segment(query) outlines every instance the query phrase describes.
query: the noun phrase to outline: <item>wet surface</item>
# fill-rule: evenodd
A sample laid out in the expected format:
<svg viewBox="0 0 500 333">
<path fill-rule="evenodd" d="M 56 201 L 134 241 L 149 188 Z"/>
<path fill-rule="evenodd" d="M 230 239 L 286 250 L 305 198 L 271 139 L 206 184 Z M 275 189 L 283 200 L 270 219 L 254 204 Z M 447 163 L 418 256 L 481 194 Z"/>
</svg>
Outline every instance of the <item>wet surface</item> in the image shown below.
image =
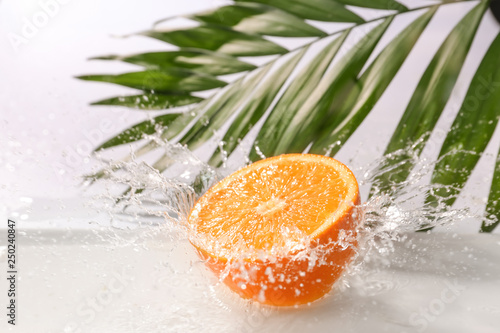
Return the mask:
<svg viewBox="0 0 500 333">
<path fill-rule="evenodd" d="M 311 305 L 298 308 L 276 309 L 261 306 L 242 300 L 217 281 L 198 259 L 191 246 L 182 235 L 158 226 L 133 231 L 103 230 L 76 230 L 68 231 L 28 230 L 19 239 L 21 258 L 19 265 L 19 330 L 25 332 L 76 332 L 78 327 L 83 332 L 279 332 L 302 332 L 306 329 L 325 331 L 362 332 L 377 327 L 377 332 L 497 332 L 500 325 L 500 265 L 500 235 L 461 235 L 413 233 L 405 234 L 404 241 L 394 243 L 394 251 L 388 255 L 374 256 L 357 268 L 357 273 L 346 276 L 336 287 L 332 295 Z M 5 248 L 1 248 L 0 265 L 6 263 Z"/>
</svg>

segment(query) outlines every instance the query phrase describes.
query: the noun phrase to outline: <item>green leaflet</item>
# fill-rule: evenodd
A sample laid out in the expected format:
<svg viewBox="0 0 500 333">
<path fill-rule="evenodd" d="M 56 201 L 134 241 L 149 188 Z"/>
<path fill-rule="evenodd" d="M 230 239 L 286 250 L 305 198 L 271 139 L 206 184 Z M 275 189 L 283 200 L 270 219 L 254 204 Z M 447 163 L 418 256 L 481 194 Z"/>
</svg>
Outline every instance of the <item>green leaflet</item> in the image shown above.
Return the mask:
<svg viewBox="0 0 500 333">
<path fill-rule="evenodd" d="M 272 6 L 283 10 L 302 18 L 321 21 L 334 22 L 348 22 L 361 23 L 365 21 L 362 18 L 350 11 L 341 4 L 333 0 L 234 0 L 237 2 L 250 2 L 254 3 L 256 2 Z"/>
<path fill-rule="evenodd" d="M 211 101 L 213 97 L 201 101 L 193 110 L 183 113 L 176 119 L 166 128 L 164 128 L 161 134 L 161 138 L 165 140 L 170 140 L 180 134 L 183 130 L 187 128 L 190 123 L 198 116 Z M 142 154 L 148 152 L 147 147 L 139 149 L 141 150 L 135 153 L 136 156 L 140 156 Z"/>
<path fill-rule="evenodd" d="M 242 82 L 241 78 L 226 88 L 227 89 L 209 98 L 204 100 L 200 103 L 192 110 L 188 112 L 184 112 L 174 119 L 165 127 L 161 133 L 161 138 L 165 140 L 172 140 L 184 130 L 190 127 L 189 131 L 182 137 L 186 139 L 193 139 L 199 137 L 206 126 L 206 122 L 215 117 L 223 110 L 226 112 L 231 112 L 233 106 L 237 105 L 240 101 L 238 97 L 246 98 L 240 93 Z M 149 142 L 134 152 L 135 157 L 141 156 L 153 150 L 157 145 L 153 142 Z M 248 81 L 253 85 L 264 76 L 268 69 L 263 68 L 255 76 Z M 190 124 L 200 114 L 204 115 L 190 126 Z"/>
<path fill-rule="evenodd" d="M 189 124 L 204 108 L 210 102 L 211 98 L 209 98 L 199 103 L 193 110 L 186 112 L 175 114 L 178 116 L 167 120 L 169 120 L 166 126 L 162 126 L 160 132 L 161 139 L 170 140 L 182 132 Z M 133 155 L 135 158 L 140 157 L 150 152 L 158 146 L 156 142 L 151 140 L 134 151 Z M 129 140 L 127 143 L 133 142 L 142 139 L 143 136 L 126 134 L 123 132 L 111 139 L 106 143 L 94 150 L 102 149 L 104 145 L 113 140 L 117 143 L 112 145 L 113 146 L 127 142 L 122 142 L 117 138 L 121 136 L 124 138 Z M 145 134 L 153 134 L 157 132 L 153 125 L 159 122 L 155 119 L 149 127 L 146 120 L 144 123 L 145 128 L 150 128 L 150 132 Z M 129 156 L 122 160 L 126 161 L 130 160 L 130 156 Z M 135 130 L 131 133 L 134 134 Z M 142 123 L 136 125 L 141 125 Z"/>
<path fill-rule="evenodd" d="M 225 27 L 210 25 L 203 25 L 194 28 L 183 30 L 164 31 L 154 30 L 141 33 L 143 35 L 158 39 L 171 44 L 184 48 L 196 48 L 214 51 L 234 56 L 258 56 L 280 54 L 288 53 L 288 50 L 258 35 L 239 32 Z"/>
<path fill-rule="evenodd" d="M 142 66 L 151 70 L 160 70 L 172 68 L 182 68 L 194 71 L 198 73 L 202 73 L 215 76 L 242 72 L 255 69 L 256 66 L 239 60 L 231 56 L 204 50 L 187 50 L 164 52 L 155 52 L 139 54 L 128 56 L 120 56 L 114 55 L 92 58 L 98 60 L 118 60 Z"/>
<path fill-rule="evenodd" d="M 94 102 L 90 105 L 99 105 L 120 106 L 144 110 L 163 110 L 192 104 L 200 102 L 202 98 L 186 94 L 172 94 L 168 95 L 162 94 L 157 94 L 145 93 L 140 95 L 124 96 L 116 97 Z"/>
<path fill-rule="evenodd" d="M 152 166 L 153 168 L 157 170 L 161 173 L 167 169 L 170 166 L 175 163 L 175 159 L 174 159 L 170 156 L 167 154 L 165 154 L 159 158 Z"/>
<path fill-rule="evenodd" d="M 496 160 L 496 164 L 493 177 L 489 195 L 488 202 L 486 208 L 486 215 L 491 218 L 495 217 L 497 221 L 492 224 L 488 225 L 483 222 L 481 228 L 481 232 L 491 232 L 497 227 L 500 222 L 500 149 Z"/>
<path fill-rule="evenodd" d="M 257 147 L 264 156 L 271 156 L 275 155 L 275 149 L 282 136 L 284 135 L 291 121 L 302 105 L 316 88 L 328 67 L 349 33 L 349 31 L 345 31 L 330 43 L 313 59 L 300 71 L 284 93 L 271 112 L 256 137 L 254 147 Z M 250 153 L 250 160 L 255 161 L 261 158 L 254 148 Z"/>
<path fill-rule="evenodd" d="M 279 68 L 276 70 L 276 74 L 260 84 L 256 91 L 238 114 L 227 131 L 222 141 L 224 142 L 224 153 L 228 155 L 233 152 L 241 139 L 243 139 L 250 130 L 259 120 L 264 114 L 276 96 L 283 85 L 307 50 L 307 48 L 303 48 L 295 55 Z M 218 148 L 209 160 L 209 164 L 213 166 L 219 166 L 223 162 L 220 148 Z"/>
<path fill-rule="evenodd" d="M 433 7 L 413 22 L 388 44 L 369 67 L 362 75 L 357 84 L 357 89 L 353 89 L 336 117 L 331 119 L 323 131 L 321 137 L 311 146 L 310 153 L 335 155 L 341 147 L 354 132 L 373 108 L 388 86 L 398 71 L 436 11 L 438 7 Z"/>
<path fill-rule="evenodd" d="M 237 31 L 264 35 L 290 37 L 316 37 L 325 36 L 326 33 L 308 24 L 301 19 L 284 11 L 268 6 L 252 3 L 242 3 L 222 7 L 206 12 L 194 15 L 190 17 L 201 22 L 211 24 L 228 26 Z"/>
<path fill-rule="evenodd" d="M 167 70 L 157 71 L 150 70 L 139 72 L 133 72 L 117 75 L 88 75 L 77 77 L 81 80 L 107 82 L 151 92 L 190 92 L 207 90 L 225 86 L 227 82 L 221 81 L 211 76 L 198 74 L 185 70 L 171 68 Z"/>
<path fill-rule="evenodd" d="M 216 131 L 231 117 L 241 104 L 245 102 L 248 97 L 253 93 L 254 89 L 268 72 L 272 66 L 269 64 L 261 68 L 261 69 L 245 82 L 241 80 L 229 88 L 225 94 L 219 98 L 211 105 L 207 109 L 200 118 L 178 142 L 187 145 L 189 149 L 193 150 L 200 146 L 213 136 Z"/>
<path fill-rule="evenodd" d="M 159 129 L 166 127 L 170 124 L 182 114 L 180 113 L 172 113 L 155 117 L 153 120 L 147 120 L 137 124 L 124 131 L 118 135 L 102 144 L 94 150 L 96 151 L 109 148 L 117 146 L 122 144 L 134 142 L 143 139 L 145 135 L 150 135 L 155 133 Z"/>
<path fill-rule="evenodd" d="M 207 126 L 207 122 L 214 118 L 221 117 L 220 114 L 233 112 L 233 108 L 243 101 L 241 100 L 246 98 L 246 94 L 241 94 L 241 87 L 244 80 L 240 79 L 231 84 L 227 89 L 201 102 L 194 109 L 189 112 L 182 113 L 179 117 L 170 123 L 168 127 L 165 127 L 160 137 L 165 140 L 171 140 L 188 128 L 190 129 L 183 135 L 182 139 L 186 140 L 190 139 L 193 140 L 202 136 Z M 150 151 L 156 147 L 156 143 L 150 142 L 134 153 L 136 156 L 140 156 Z M 265 75 L 267 69 L 263 68 L 248 81 L 253 85 Z M 196 121 L 190 125 L 191 122 L 200 115 L 203 115 Z M 211 127 L 209 127 L 212 133 L 215 130 Z"/>
<path fill-rule="evenodd" d="M 445 188 L 438 187 L 428 199 L 428 203 L 436 205 L 439 198 L 443 199 L 448 206 L 452 205 L 460 191 L 465 184 L 490 140 L 497 125 L 500 114 L 500 68 L 498 64 L 500 57 L 500 33 L 489 48 L 472 80 L 463 103 L 443 144 L 432 176 L 431 183 L 445 185 Z"/>
<path fill-rule="evenodd" d="M 274 155 L 290 152 L 301 153 L 306 148 L 308 144 L 314 140 L 325 123 L 325 119 L 335 113 L 357 81 L 357 77 L 369 56 L 392 20 L 391 16 L 374 28 L 346 53 L 323 77 L 310 96 L 300 107 L 287 129 L 284 136 L 279 141 L 275 148 Z"/>
<path fill-rule="evenodd" d="M 154 134 L 158 130 L 161 134 L 161 139 L 170 140 L 180 134 L 205 108 L 215 97 L 220 97 L 216 95 L 201 102 L 192 110 L 184 113 L 168 114 L 156 117 L 151 121 L 144 121 L 126 130 L 97 148 L 95 150 L 103 149 L 126 143 L 134 142 L 143 139 L 141 133 L 148 134 Z M 155 141 L 151 140 L 134 151 L 133 155 L 135 158 L 143 156 L 158 147 Z M 227 98 L 228 95 L 238 82 L 236 82 L 232 87 L 221 93 L 221 99 Z M 101 170 L 90 177 L 96 179 L 101 178 L 105 175 Z M 130 160 L 130 155 L 123 160 L 125 161 Z M 165 170 L 156 169 L 161 172 Z"/>
<path fill-rule="evenodd" d="M 437 8 L 445 3 L 462 1 L 442 0 L 428 11 L 414 21 L 385 48 L 363 74 L 358 75 L 384 32 L 381 28 L 364 42 L 354 46 L 353 51 L 344 57 L 336 54 L 346 38 L 348 30 L 326 47 L 296 75 L 292 71 L 298 60 L 291 57 L 275 72 L 276 65 L 255 66 L 237 58 L 243 56 L 280 55 L 290 53 L 287 49 L 262 36 L 318 37 L 312 44 L 328 35 L 306 19 L 350 23 L 341 25 L 348 28 L 364 22 L 350 6 L 405 12 L 409 9 L 395 0 L 234 0 L 229 5 L 187 17 L 201 23 L 200 27 L 168 31 L 150 31 L 141 33 L 180 47 L 177 51 L 152 52 L 127 56 L 110 56 L 97 58 L 104 60 L 119 60 L 144 67 L 145 72 L 110 75 L 82 76 L 84 80 L 109 82 L 143 90 L 136 95 L 110 98 L 93 103 L 97 105 L 114 105 L 150 110 L 157 110 L 199 103 L 191 112 L 162 114 L 153 120 L 139 123 L 101 145 L 98 150 L 143 139 L 144 135 L 159 132 L 162 139 L 178 141 L 194 150 L 211 139 L 215 132 L 228 128 L 224 136 L 227 145 L 221 149 L 231 153 L 256 123 L 264 122 L 254 144 L 266 157 L 284 152 L 300 152 L 310 145 L 309 153 L 336 153 L 365 119 L 395 76 Z M 388 185 L 403 186 L 448 100 L 485 10 L 490 1 L 483 0 L 453 30 L 433 58 L 422 78 L 386 150 L 391 171 L 376 180 L 386 191 Z M 500 71 L 496 67 L 500 54 L 498 36 L 482 61 L 469 87 L 466 98 L 443 145 L 432 178 L 435 189 L 427 199 L 428 206 L 445 203 L 451 205 L 474 170 L 498 123 L 500 111 L 494 111 L 500 100 Z M 489 219 L 497 221 L 492 225 L 482 224 L 481 232 L 491 232 L 500 222 L 500 154 L 499 150 L 486 210 Z M 243 76 L 205 100 L 190 93 L 225 86 L 216 76 L 242 72 Z M 174 162 L 173 157 L 165 153 L 152 166 L 161 172 Z M 156 149 L 159 141 L 154 139 L 137 149 L 134 155 L 141 156 Z M 217 150 L 208 163 L 219 166 L 222 156 Z M 260 158 L 255 149 L 249 154 L 252 161 Z M 93 178 L 108 177 L 102 171 Z M 291 85 L 282 89 L 287 79 Z M 142 189 L 130 189 L 139 193 Z"/>
<path fill-rule="evenodd" d="M 380 9 L 395 10 L 402 12 L 408 10 L 408 8 L 397 1 L 391 0 L 337 0 L 336 1 L 345 5 L 349 5 L 361 7 L 366 8 Z"/>
<path fill-rule="evenodd" d="M 397 166 L 376 179 L 375 183 L 381 192 L 389 191 L 392 184 L 397 184 L 405 181 L 414 165 L 412 157 L 420 155 L 431 132 L 436 124 L 448 100 L 469 50 L 476 31 L 487 7 L 487 2 L 482 2 L 468 13 L 454 28 L 434 56 L 422 77 L 385 151 L 386 156 L 397 151 L 403 152 L 392 157 L 388 164 Z"/>
</svg>

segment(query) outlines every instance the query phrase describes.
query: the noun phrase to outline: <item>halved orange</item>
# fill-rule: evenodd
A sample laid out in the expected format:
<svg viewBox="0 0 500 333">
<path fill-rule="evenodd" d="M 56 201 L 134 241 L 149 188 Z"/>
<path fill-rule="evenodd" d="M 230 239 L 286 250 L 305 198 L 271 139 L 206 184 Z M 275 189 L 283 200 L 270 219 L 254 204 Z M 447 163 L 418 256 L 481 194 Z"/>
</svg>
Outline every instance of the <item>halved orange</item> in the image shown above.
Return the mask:
<svg viewBox="0 0 500 333">
<path fill-rule="evenodd" d="M 309 303 L 322 297 L 330 291 L 335 281 L 339 278 L 355 252 L 357 244 L 357 226 L 362 217 L 356 206 L 360 203 L 358 184 L 352 172 L 342 163 L 332 158 L 319 155 L 303 154 L 289 154 L 266 159 L 249 165 L 228 176 L 207 191 L 195 204 L 188 219 L 188 225 L 192 232 L 191 242 L 211 270 L 230 288 L 241 296 L 267 305 L 288 306 Z"/>
</svg>

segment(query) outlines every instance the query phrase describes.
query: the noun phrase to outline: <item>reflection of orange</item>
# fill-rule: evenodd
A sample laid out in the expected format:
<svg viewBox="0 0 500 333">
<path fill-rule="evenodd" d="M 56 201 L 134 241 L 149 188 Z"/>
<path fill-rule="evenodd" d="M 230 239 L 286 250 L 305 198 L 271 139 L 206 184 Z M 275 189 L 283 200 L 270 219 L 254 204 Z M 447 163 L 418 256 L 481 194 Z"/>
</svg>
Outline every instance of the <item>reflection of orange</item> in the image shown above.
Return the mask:
<svg viewBox="0 0 500 333">
<path fill-rule="evenodd" d="M 307 303 L 319 299 L 331 290 L 333 284 L 339 277 L 354 253 L 356 244 L 356 228 L 361 217 L 355 206 L 359 204 L 359 193 L 357 181 L 351 171 L 343 164 L 332 158 L 318 155 L 302 154 L 289 154 L 266 159 L 252 164 L 232 174 L 217 184 L 199 199 L 190 214 L 188 223 L 194 235 L 191 241 L 207 264 L 230 288 L 241 296 L 269 305 L 287 306 Z"/>
</svg>

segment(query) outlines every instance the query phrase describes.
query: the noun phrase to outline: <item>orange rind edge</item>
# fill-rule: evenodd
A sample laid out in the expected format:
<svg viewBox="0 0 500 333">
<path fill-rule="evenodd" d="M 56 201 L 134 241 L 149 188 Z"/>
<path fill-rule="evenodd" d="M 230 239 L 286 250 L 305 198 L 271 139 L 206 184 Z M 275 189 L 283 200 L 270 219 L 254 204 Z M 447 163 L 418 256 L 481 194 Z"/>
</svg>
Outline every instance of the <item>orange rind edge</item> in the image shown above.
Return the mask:
<svg viewBox="0 0 500 333">
<path fill-rule="evenodd" d="M 197 251 L 199 256 L 211 271 L 215 273 L 230 289 L 242 297 L 267 305 L 276 306 L 294 306 L 310 303 L 320 299 L 330 292 L 334 284 L 339 278 L 355 254 L 357 245 L 357 229 L 363 217 L 362 212 L 359 208 L 360 203 L 359 188 L 355 176 L 349 168 L 335 159 L 321 155 L 305 154 L 286 154 L 258 161 L 233 173 L 209 189 L 199 200 L 210 193 L 224 187 L 235 178 L 261 164 L 271 163 L 284 157 L 288 159 L 297 158 L 301 160 L 310 159 L 321 160 L 335 167 L 344 179 L 350 179 L 348 193 L 335 212 L 315 231 L 310 236 L 311 242 L 309 252 L 321 247 L 320 259 L 323 263 L 310 267 L 310 259 L 296 259 L 296 253 L 270 261 L 265 261 L 255 258 L 244 258 L 236 261 L 210 253 L 196 244 L 190 241 Z M 352 236 L 347 248 L 335 244 L 341 230 L 351 232 Z M 246 271 L 245 278 L 241 277 L 241 271 Z M 269 269 L 273 274 L 272 280 L 268 273 Z M 284 281 L 280 278 L 285 275 Z"/>
</svg>

